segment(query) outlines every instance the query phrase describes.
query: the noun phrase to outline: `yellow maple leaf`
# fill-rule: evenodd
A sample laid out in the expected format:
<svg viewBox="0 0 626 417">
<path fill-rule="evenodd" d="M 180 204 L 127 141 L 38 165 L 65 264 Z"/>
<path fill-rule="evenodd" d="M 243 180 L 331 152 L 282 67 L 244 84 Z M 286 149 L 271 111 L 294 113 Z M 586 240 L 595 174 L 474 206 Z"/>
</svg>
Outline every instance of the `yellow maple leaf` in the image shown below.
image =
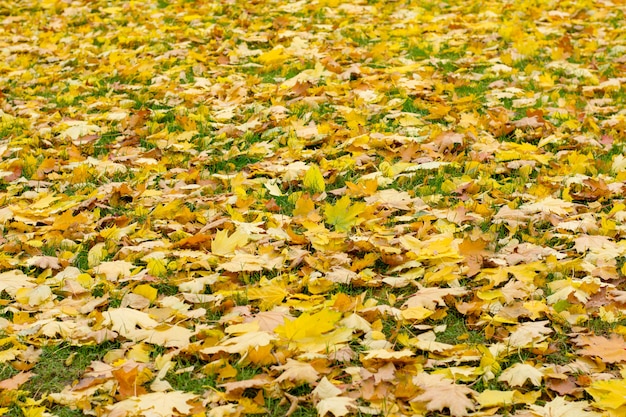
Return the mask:
<svg viewBox="0 0 626 417">
<path fill-rule="evenodd" d="M 594 405 L 599 408 L 604 410 L 616 412 L 620 409 L 621 413 L 617 413 L 614 415 L 624 415 L 623 412 L 626 411 L 626 380 L 622 379 L 620 380 L 602 380 L 593 382 L 586 390 L 595 400 Z"/>
<path fill-rule="evenodd" d="M 21 410 L 24 416 L 27 417 L 43 417 L 46 410 L 46 407 L 42 406 L 43 407 L 22 407 Z"/>
<path fill-rule="evenodd" d="M 358 217 L 358 215 L 364 212 L 366 207 L 366 203 L 355 203 L 351 205 L 350 197 L 344 196 L 334 205 L 326 203 L 324 208 L 324 212 L 327 223 L 333 225 L 337 231 L 342 231 L 347 232 L 354 226 L 360 223 L 362 221 Z"/>
<path fill-rule="evenodd" d="M 434 314 L 434 312 L 424 307 L 420 306 L 410 307 L 406 309 L 401 311 L 401 315 L 404 320 L 409 321 L 420 321 L 425 319 Z"/>
<path fill-rule="evenodd" d="M 158 290 L 147 284 L 142 284 L 135 287 L 132 292 L 136 294 L 140 295 L 146 298 L 152 302 L 157 298 Z"/>
<path fill-rule="evenodd" d="M 150 274 L 157 277 L 162 277 L 166 276 L 167 272 L 167 268 L 165 264 L 163 259 L 154 258 L 150 258 L 147 263 L 147 269 Z"/>
<path fill-rule="evenodd" d="M 281 302 L 287 296 L 288 292 L 284 288 L 279 285 L 273 283 L 259 288 L 249 288 L 247 294 L 249 300 L 260 300 L 259 308 L 264 311 L 270 310 L 273 307 Z"/>
<path fill-rule="evenodd" d="M 294 320 L 286 320 L 282 326 L 276 326 L 275 333 L 284 338 L 290 340 L 297 340 L 309 337 L 319 336 L 324 333 L 333 329 L 335 324 L 341 317 L 341 313 L 324 309 L 314 314 L 304 313 Z"/>
<path fill-rule="evenodd" d="M 324 179 L 320 170 L 318 166 L 313 163 L 306 172 L 303 182 L 305 188 L 306 188 L 312 192 L 316 193 L 325 191 L 325 184 Z"/>
<path fill-rule="evenodd" d="M 341 313 L 326 309 L 313 314 L 305 313 L 292 321 L 286 320 L 284 324 L 275 328 L 275 333 L 284 339 L 288 339 L 290 348 L 297 348 L 303 351 L 312 352 L 319 352 L 331 349 L 349 340 L 352 335 L 352 329 L 344 327 L 336 328 L 335 323 L 341 318 Z"/>
<path fill-rule="evenodd" d="M 311 199 L 309 195 L 306 194 L 299 197 L 295 202 L 295 208 L 293 211 L 293 215 L 296 220 L 307 219 L 314 223 L 320 222 L 321 218 L 315 208 L 315 203 Z"/>
<path fill-rule="evenodd" d="M 516 391 L 507 391 L 489 390 L 485 390 L 479 394 L 476 398 L 477 402 L 480 404 L 481 408 L 493 407 L 498 406 L 508 406 L 513 405 L 515 401 L 514 396 Z"/>
<path fill-rule="evenodd" d="M 168 203 L 159 205 L 152 211 L 151 216 L 157 219 L 171 219 L 175 217 L 179 212 L 184 202 L 180 200 L 173 200 Z"/>
<path fill-rule="evenodd" d="M 349 128 L 353 130 L 357 130 L 359 126 L 363 126 L 367 125 L 367 118 L 361 114 L 352 110 L 344 113 L 343 116 L 345 119 Z"/>
<path fill-rule="evenodd" d="M 227 230 L 218 230 L 211 244 L 211 250 L 214 254 L 222 256 L 231 255 L 234 251 L 237 248 L 245 246 L 248 242 L 248 234 L 239 228 L 229 236 Z"/>
<path fill-rule="evenodd" d="M 286 52 L 285 48 L 279 45 L 275 47 L 271 50 L 263 53 L 264 54 L 259 55 L 257 59 L 259 63 L 270 66 L 282 64 L 290 56 Z"/>
<path fill-rule="evenodd" d="M 53 230 L 66 230 L 73 226 L 86 224 L 88 222 L 88 218 L 86 214 L 82 212 L 77 214 L 76 216 L 72 216 L 72 210 L 67 210 L 61 215 L 55 218 L 54 222 L 51 228 Z"/>
<path fill-rule="evenodd" d="M 242 354 L 246 352 L 251 348 L 257 348 L 266 346 L 273 342 L 276 338 L 274 335 L 264 331 L 258 331 L 256 332 L 250 332 L 237 336 L 224 339 L 216 346 L 211 346 L 200 350 L 201 353 L 208 354 L 214 354 L 219 352 L 234 353 Z"/>
</svg>

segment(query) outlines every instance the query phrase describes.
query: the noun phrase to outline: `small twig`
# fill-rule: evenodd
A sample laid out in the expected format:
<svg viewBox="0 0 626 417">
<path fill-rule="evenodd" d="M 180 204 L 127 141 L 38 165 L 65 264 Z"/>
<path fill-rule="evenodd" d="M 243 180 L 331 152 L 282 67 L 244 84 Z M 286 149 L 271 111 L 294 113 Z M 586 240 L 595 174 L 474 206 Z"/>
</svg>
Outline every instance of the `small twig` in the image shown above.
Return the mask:
<svg viewBox="0 0 626 417">
<path fill-rule="evenodd" d="M 285 392 L 284 394 L 286 398 L 290 399 L 291 404 L 289 408 L 285 414 L 285 417 L 288 417 L 295 412 L 298 406 L 299 401 L 298 397 L 295 396 Z"/>
</svg>

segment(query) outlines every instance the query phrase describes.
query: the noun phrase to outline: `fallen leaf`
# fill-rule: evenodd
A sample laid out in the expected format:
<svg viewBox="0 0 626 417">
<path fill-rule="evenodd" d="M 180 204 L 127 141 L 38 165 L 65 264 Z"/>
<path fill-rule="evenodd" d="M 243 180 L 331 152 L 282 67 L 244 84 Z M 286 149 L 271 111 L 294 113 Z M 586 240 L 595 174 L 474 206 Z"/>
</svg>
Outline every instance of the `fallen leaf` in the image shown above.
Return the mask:
<svg viewBox="0 0 626 417">
<path fill-rule="evenodd" d="M 320 417 L 326 416 L 329 413 L 336 417 L 344 416 L 352 413 L 356 408 L 355 400 L 351 398 L 345 397 L 329 397 L 321 400 L 316 406 L 316 408 Z"/>
<path fill-rule="evenodd" d="M 0 389 L 9 390 L 15 390 L 32 378 L 35 374 L 31 372 L 25 372 L 23 371 L 10 378 L 0 381 Z"/>
<path fill-rule="evenodd" d="M 414 402 L 425 403 L 427 411 L 442 411 L 447 408 L 452 416 L 457 417 L 467 416 L 471 410 L 475 410 L 475 404 L 468 396 L 473 395 L 474 391 L 464 385 L 456 384 L 451 380 L 445 378 L 439 375 L 432 375 L 425 373 L 421 373 L 413 378 L 413 382 L 424 391 L 410 401 Z"/>
</svg>

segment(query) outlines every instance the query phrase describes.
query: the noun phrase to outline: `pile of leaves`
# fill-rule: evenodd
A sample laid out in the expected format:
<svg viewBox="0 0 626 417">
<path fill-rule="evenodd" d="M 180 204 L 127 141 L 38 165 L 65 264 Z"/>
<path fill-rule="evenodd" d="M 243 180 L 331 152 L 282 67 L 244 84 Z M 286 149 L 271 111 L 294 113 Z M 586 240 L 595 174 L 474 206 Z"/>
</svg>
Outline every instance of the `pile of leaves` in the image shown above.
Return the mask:
<svg viewBox="0 0 626 417">
<path fill-rule="evenodd" d="M 626 11 L 619 0 L 431 1 L 194 1 L 14 0 L 0 3 L 0 408 L 10 416 L 167 416 L 320 415 L 581 417 L 626 415 L 626 216 L 626 143 Z"/>
</svg>

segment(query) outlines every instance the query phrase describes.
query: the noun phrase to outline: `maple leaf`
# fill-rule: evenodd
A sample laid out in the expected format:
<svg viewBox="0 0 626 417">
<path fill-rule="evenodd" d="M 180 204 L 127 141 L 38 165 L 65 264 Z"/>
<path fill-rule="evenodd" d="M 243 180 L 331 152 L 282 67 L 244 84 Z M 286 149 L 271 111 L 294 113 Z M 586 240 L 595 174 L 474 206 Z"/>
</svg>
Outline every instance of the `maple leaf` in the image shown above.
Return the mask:
<svg viewBox="0 0 626 417">
<path fill-rule="evenodd" d="M 286 52 L 285 48 L 280 45 L 271 50 L 262 54 L 258 56 L 257 60 L 263 64 L 270 65 L 274 65 L 283 63 L 289 56 Z"/>
<path fill-rule="evenodd" d="M 96 265 L 93 270 L 95 274 L 103 274 L 108 281 L 117 281 L 120 277 L 124 278 L 129 276 L 134 267 L 132 263 L 125 261 L 120 260 L 118 261 L 109 261 L 100 263 L 97 267 Z"/>
<path fill-rule="evenodd" d="M 198 399 L 198 395 L 177 391 L 161 392 L 149 393 L 138 396 L 134 396 L 105 407 L 106 411 L 108 412 L 107 417 L 123 417 L 137 415 L 145 415 L 160 416 L 164 417 L 180 415 L 189 415 L 194 406 L 189 403 Z"/>
<path fill-rule="evenodd" d="M 414 259 L 420 261 L 427 261 L 434 262 L 438 260 L 446 259 L 451 261 L 462 260 L 463 258 L 458 251 L 455 239 L 451 235 L 445 234 L 422 240 L 410 235 L 402 235 L 400 238 L 401 245 L 406 249 L 411 251 L 415 254 Z"/>
<path fill-rule="evenodd" d="M 584 348 L 576 351 L 576 353 L 585 356 L 596 356 L 601 358 L 603 362 L 612 363 L 617 363 L 626 361 L 626 342 L 624 341 L 624 337 L 616 334 L 611 334 L 609 338 L 602 336 L 590 336 L 582 335 L 573 340 L 579 346 L 584 346 Z"/>
<path fill-rule="evenodd" d="M 110 309 L 103 313 L 104 319 L 104 325 L 110 325 L 112 330 L 126 337 L 132 338 L 137 329 L 137 326 L 146 329 L 152 329 L 158 326 L 159 323 L 155 320 L 147 313 L 128 308 L 118 308 L 114 309 Z"/>
<path fill-rule="evenodd" d="M 459 1 L 452 7 L 400 7 L 394 2 L 337 1 L 171 2 L 88 2 L 45 1 L 35 10 L 17 1 L 2 17 L 0 88 L 0 332 L 0 361 L 8 369 L 38 374 L 20 386 L 27 373 L 2 381 L 1 415 L 19 408 L 25 416 L 47 416 L 60 404 L 84 414 L 237 416 L 266 413 L 267 397 L 288 399 L 292 404 L 283 414 L 312 413 L 334 417 L 358 413 L 376 415 L 471 414 L 511 413 L 519 417 L 625 415 L 623 376 L 614 371 L 623 364 L 624 328 L 619 324 L 626 301 L 619 278 L 623 277 L 626 159 L 620 152 L 626 120 L 622 90 L 624 58 L 618 31 L 626 25 L 619 2 L 594 2 L 592 7 L 576 7 L 560 2 L 507 2 L 506 7 L 480 7 Z M 87 361 L 67 360 L 68 374 L 84 374 L 79 382 L 41 398 L 32 390 L 47 366 L 68 352 Z M 191 393 L 206 377 L 223 379 L 225 392 Z M 540 356 L 542 363 L 511 364 L 511 355 Z M 611 325 L 614 334 L 592 335 L 593 320 Z M 311 395 L 292 396 L 289 390 L 301 382 L 313 386 Z M 240 370 L 247 365 L 268 371 L 255 378 Z M 491 379 L 508 385 L 509 391 L 485 389 Z M 569 338 L 554 337 L 564 326 L 573 330 Z M 106 352 L 106 340 L 122 343 Z M 92 353 L 104 358 L 85 366 Z M 581 397 L 593 396 L 592 408 Z"/>
<path fill-rule="evenodd" d="M 227 393 L 233 396 L 237 396 L 241 394 L 245 390 L 251 388 L 262 388 L 267 386 L 275 380 L 266 374 L 260 374 L 256 375 L 251 379 L 233 382 L 229 382 L 219 385 L 219 387 L 224 388 Z"/>
<path fill-rule="evenodd" d="M 281 375 L 274 380 L 278 383 L 280 383 L 285 381 L 295 383 L 298 385 L 306 383 L 312 384 L 318 381 L 319 373 L 310 364 L 294 360 L 289 358 L 285 364 L 286 365 L 272 366 L 271 370 L 282 371 Z"/>
<path fill-rule="evenodd" d="M 308 189 L 314 193 L 325 192 L 325 184 L 324 179 L 320 170 L 318 166 L 313 163 L 306 172 L 304 178 L 303 183 L 304 187 Z"/>
<path fill-rule="evenodd" d="M 540 213 L 555 214 L 560 216 L 564 216 L 571 212 L 574 208 L 574 203 L 551 197 L 547 197 L 535 203 L 524 204 L 520 208 L 523 212 L 529 214 L 536 213 Z"/>
<path fill-rule="evenodd" d="M 313 222 L 317 222 L 321 220 L 321 217 L 318 213 L 315 207 L 315 203 L 311 199 L 309 195 L 305 194 L 298 198 L 295 204 L 295 208 L 293 211 L 294 220 L 299 220 L 299 218 L 305 219 Z"/>
<path fill-rule="evenodd" d="M 485 249 L 487 242 L 483 240 L 475 240 L 465 239 L 459 246 L 460 254 L 464 256 L 469 269 L 467 273 L 468 276 L 475 276 L 482 268 L 485 256 L 489 253 Z"/>
<path fill-rule="evenodd" d="M 535 386 L 540 386 L 543 376 L 543 372 L 542 372 L 530 364 L 517 363 L 505 369 L 498 378 L 498 381 L 502 381 L 506 382 L 511 386 L 523 386 L 526 381 L 530 381 Z"/>
<path fill-rule="evenodd" d="M 289 344 L 302 350 L 315 352 L 325 350 L 340 344 L 346 342 L 351 338 L 352 330 L 344 327 L 335 328 L 335 323 L 341 318 L 341 313 L 335 312 L 328 309 L 325 309 L 313 314 L 304 313 L 294 320 L 286 320 L 283 325 L 275 328 L 274 332 L 284 339 L 288 340 Z"/>
<path fill-rule="evenodd" d="M 386 349 L 375 349 L 367 351 L 366 355 L 362 358 L 363 362 L 368 362 L 381 361 L 385 362 L 389 361 L 394 362 L 402 362 L 411 361 L 411 358 L 416 355 L 411 351 L 406 349 L 399 351 L 390 351 Z"/>
<path fill-rule="evenodd" d="M 425 319 L 429 317 L 435 312 L 423 307 L 419 306 L 417 307 L 411 307 L 401 310 L 401 314 L 402 318 L 408 321 L 420 321 Z"/>
<path fill-rule="evenodd" d="M 142 386 L 138 385 L 137 379 L 139 372 L 139 367 L 134 367 L 127 371 L 122 368 L 112 371 L 113 376 L 114 376 L 118 383 L 118 391 L 122 399 L 123 398 L 127 398 L 133 396 L 144 395 L 147 391 Z"/>
<path fill-rule="evenodd" d="M 26 288 L 33 288 L 37 285 L 33 281 L 33 279 L 24 274 L 21 270 L 12 270 L 0 273 L 0 292 L 5 291 L 14 298 L 18 290 Z"/>
<path fill-rule="evenodd" d="M 90 124 L 84 121 L 75 120 L 71 120 L 64 123 L 69 127 L 62 132 L 62 135 L 70 138 L 71 140 L 76 141 L 79 137 L 88 135 L 89 134 L 102 131 L 99 126 Z"/>
<path fill-rule="evenodd" d="M 230 261 L 226 262 L 220 263 L 220 268 L 230 272 L 248 272 L 261 271 L 264 269 L 275 269 L 281 267 L 284 261 L 282 254 L 274 253 L 253 254 L 237 252 Z"/>
<path fill-rule="evenodd" d="M 319 382 L 316 388 L 312 391 L 312 395 L 317 398 L 322 400 L 328 398 L 338 396 L 343 392 L 334 385 L 324 376 Z"/>
<path fill-rule="evenodd" d="M 586 401 L 567 401 L 562 397 L 557 397 L 553 400 L 548 402 L 543 406 L 535 405 L 530 405 L 529 408 L 536 417 L 568 417 L 572 416 L 589 417 L 601 417 L 600 413 L 593 411 L 589 411 L 589 403 Z"/>
<path fill-rule="evenodd" d="M 489 390 L 485 390 L 476 396 L 476 400 L 481 407 L 482 408 L 505 406 L 509 406 L 515 403 L 515 397 L 516 391 L 505 391 Z"/>
<path fill-rule="evenodd" d="M 50 256 L 35 256 L 27 261 L 27 265 L 32 266 L 36 266 L 42 269 L 52 268 L 53 269 L 61 269 L 58 258 Z"/>
<path fill-rule="evenodd" d="M 327 223 L 334 226 L 336 231 L 348 232 L 354 226 L 360 223 L 362 220 L 358 218 L 358 215 L 364 212 L 366 207 L 365 203 L 357 203 L 351 204 L 350 197 L 344 196 L 333 205 L 326 203 L 324 209 L 325 218 Z"/>
<path fill-rule="evenodd" d="M 17 290 L 15 299 L 19 302 L 23 304 L 27 304 L 31 306 L 38 306 L 56 297 L 52 292 L 51 288 L 46 285 L 40 285 L 32 289 L 28 288 L 22 288 Z"/>
<path fill-rule="evenodd" d="M 409 339 L 408 343 L 412 346 L 424 351 L 431 352 L 441 352 L 455 348 L 454 346 L 446 343 L 436 342 L 436 334 L 432 331 L 428 331 L 421 334 L 414 338 Z"/>
<path fill-rule="evenodd" d="M 72 210 L 67 210 L 61 215 L 55 218 L 53 223 L 51 227 L 52 230 L 67 230 L 73 227 L 77 227 L 81 225 L 85 225 L 89 219 L 85 213 L 81 212 L 75 216 L 72 214 Z"/>
<path fill-rule="evenodd" d="M 552 329 L 546 327 L 549 323 L 549 321 L 545 320 L 544 321 L 532 322 L 528 322 L 517 325 L 514 331 L 510 335 L 508 339 L 509 344 L 514 347 L 523 347 L 532 345 L 532 344 L 540 342 L 546 339 L 548 334 L 554 333 Z"/>
<path fill-rule="evenodd" d="M 569 377 L 566 379 L 551 379 L 546 382 L 546 387 L 562 396 L 569 395 L 578 395 L 584 391 L 580 386 L 576 384 L 574 377 Z"/>
<path fill-rule="evenodd" d="M 377 203 L 385 207 L 394 208 L 404 210 L 410 210 L 413 204 L 420 203 L 422 200 L 411 198 L 408 192 L 389 189 L 381 190 L 369 196 L 364 198 L 366 203 L 372 205 Z"/>
<path fill-rule="evenodd" d="M 468 293 L 469 291 L 461 287 L 449 288 L 427 287 L 425 288 L 421 288 L 405 301 L 403 306 L 408 308 L 419 307 L 423 307 L 433 311 L 437 306 L 444 307 L 447 306 L 443 298 L 447 296 L 458 297 L 462 296 Z"/>
<path fill-rule="evenodd" d="M 355 400 L 352 398 L 344 397 L 340 397 L 330 397 L 320 400 L 316 406 L 316 408 L 320 417 L 326 416 L 329 413 L 333 414 L 336 417 L 341 417 L 351 413 L 357 408 Z"/>
<path fill-rule="evenodd" d="M 242 230 L 238 229 L 229 236 L 227 230 L 221 230 L 216 233 L 211 245 L 211 249 L 212 253 L 222 256 L 231 255 L 234 251 L 237 248 L 245 246 L 248 242 L 248 234 Z"/>
<path fill-rule="evenodd" d="M 464 135 L 450 131 L 439 134 L 432 143 L 432 148 L 436 150 L 440 153 L 450 152 L 454 149 L 456 145 L 463 146 Z M 450 107 L 444 105 L 440 105 L 431 110 L 431 117 L 438 118 L 445 116 L 451 109 Z"/>
<path fill-rule="evenodd" d="M 164 324 L 151 329 L 138 329 L 127 333 L 126 336 L 134 340 L 142 340 L 149 343 L 161 346 L 182 348 L 187 347 L 190 343 L 190 338 L 195 334 L 192 330 L 176 325 L 170 325 Z"/>
<path fill-rule="evenodd" d="M 260 312 L 253 316 L 245 319 L 244 322 L 249 322 L 254 321 L 259 325 L 259 329 L 265 331 L 272 332 L 278 326 L 289 320 L 293 319 L 293 317 L 289 315 L 288 310 L 283 307 L 278 307 L 271 311 Z"/>
<path fill-rule="evenodd" d="M 440 375 L 433 375 L 425 373 L 421 373 L 413 378 L 413 383 L 425 391 L 415 397 L 410 401 L 426 404 L 426 409 L 430 411 L 443 411 L 446 407 L 452 416 L 457 417 L 461 417 L 469 415 L 468 410 L 473 410 L 475 407 L 474 403 L 468 396 L 473 395 L 474 391 L 465 385 L 455 384 L 454 381 L 447 379 Z"/>
<path fill-rule="evenodd" d="M 261 331 L 256 332 L 251 332 L 238 336 L 225 339 L 219 343 L 219 345 L 209 347 L 201 349 L 200 352 L 207 354 L 213 354 L 221 352 L 245 354 L 250 348 L 268 345 L 277 338 L 276 337 L 267 332 Z"/>
<path fill-rule="evenodd" d="M 0 381 L 0 389 L 9 390 L 13 390 L 17 389 L 35 375 L 31 372 L 25 372 L 23 371 L 10 378 Z"/>
<path fill-rule="evenodd" d="M 259 288 L 250 288 L 248 291 L 248 300 L 261 300 L 259 305 L 262 310 L 269 310 L 281 302 L 289 293 L 281 286 L 275 283 L 265 285 Z"/>
<path fill-rule="evenodd" d="M 216 406 L 211 409 L 207 415 L 207 417 L 236 417 L 240 415 L 242 411 L 242 407 L 237 404 L 225 404 L 227 405 Z"/>
<path fill-rule="evenodd" d="M 328 309 L 324 309 L 314 314 L 304 313 L 294 320 L 286 320 L 283 325 L 276 328 L 275 333 L 289 340 L 295 340 L 310 337 L 320 336 L 324 333 L 333 329 L 335 324 L 340 318 L 341 314 Z"/>
<path fill-rule="evenodd" d="M 621 379 L 619 380 L 606 380 L 594 381 L 589 387 L 585 389 L 595 400 L 593 405 L 601 409 L 613 412 L 613 415 L 619 415 L 626 411 L 626 380 Z"/>
</svg>

